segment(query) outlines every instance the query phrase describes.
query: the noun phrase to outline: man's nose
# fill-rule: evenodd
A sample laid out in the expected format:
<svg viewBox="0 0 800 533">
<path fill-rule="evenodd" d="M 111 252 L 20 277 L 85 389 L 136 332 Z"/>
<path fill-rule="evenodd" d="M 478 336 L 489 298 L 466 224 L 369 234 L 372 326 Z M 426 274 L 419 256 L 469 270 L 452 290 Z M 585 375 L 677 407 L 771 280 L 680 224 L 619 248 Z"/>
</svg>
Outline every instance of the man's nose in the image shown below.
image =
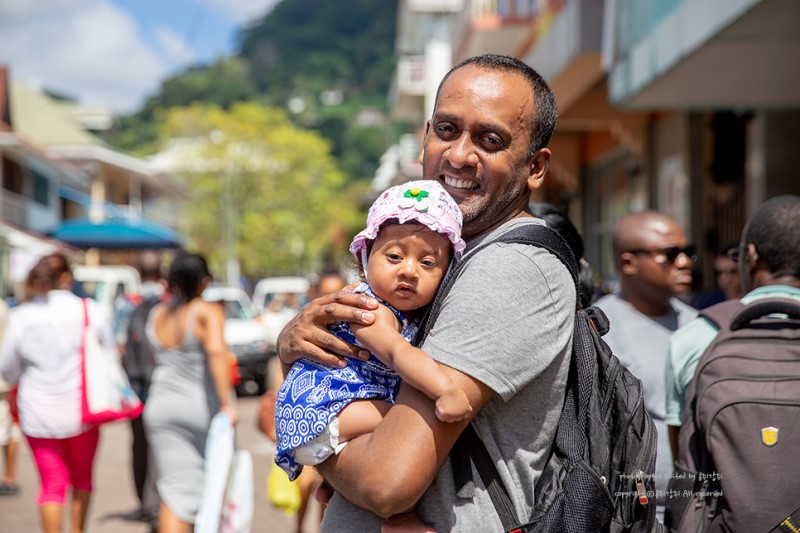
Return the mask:
<svg viewBox="0 0 800 533">
<path fill-rule="evenodd" d="M 681 252 L 675 260 L 675 264 L 680 268 L 688 268 L 692 266 L 693 260 L 691 256 L 684 252 Z"/>
<path fill-rule="evenodd" d="M 452 167 L 459 168 L 466 166 L 476 166 L 478 162 L 478 156 L 476 152 L 476 147 L 471 138 L 467 133 L 462 133 L 459 137 L 450 144 L 449 148 L 445 151 L 444 155 Z"/>
</svg>

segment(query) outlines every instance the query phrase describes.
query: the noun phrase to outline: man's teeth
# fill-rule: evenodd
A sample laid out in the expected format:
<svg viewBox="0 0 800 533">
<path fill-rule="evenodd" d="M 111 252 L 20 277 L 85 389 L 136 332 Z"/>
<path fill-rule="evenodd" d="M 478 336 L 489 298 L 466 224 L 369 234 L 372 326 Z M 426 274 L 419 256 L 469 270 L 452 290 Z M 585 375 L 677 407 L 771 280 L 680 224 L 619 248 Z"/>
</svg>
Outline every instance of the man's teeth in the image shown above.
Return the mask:
<svg viewBox="0 0 800 533">
<path fill-rule="evenodd" d="M 445 177 L 444 180 L 447 185 L 454 188 L 465 189 L 476 189 L 479 185 L 475 182 L 464 180 L 455 179 L 450 177 Z"/>
</svg>

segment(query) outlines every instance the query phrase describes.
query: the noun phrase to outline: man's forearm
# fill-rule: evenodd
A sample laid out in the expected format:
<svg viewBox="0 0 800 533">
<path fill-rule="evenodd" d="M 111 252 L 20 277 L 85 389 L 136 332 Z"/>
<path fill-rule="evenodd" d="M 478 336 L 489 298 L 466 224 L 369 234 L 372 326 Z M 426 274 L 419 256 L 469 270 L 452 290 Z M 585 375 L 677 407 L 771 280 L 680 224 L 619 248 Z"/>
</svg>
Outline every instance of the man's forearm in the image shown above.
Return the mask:
<svg viewBox="0 0 800 533">
<path fill-rule="evenodd" d="M 351 440 L 338 456 L 334 456 L 317 467 L 332 487 L 357 506 L 367 509 L 380 516 L 387 517 L 412 508 L 424 492 L 434 477 L 446 455 L 436 450 L 449 449 L 466 424 L 444 424 L 438 421 L 433 413 L 433 403 L 418 391 L 409 387 L 400 394 L 396 405 L 390 409 L 383 421 L 373 432 Z"/>
<path fill-rule="evenodd" d="M 414 506 L 430 484 L 469 420 L 447 424 L 437 419 L 434 410 L 434 402 L 413 387 L 403 384 L 396 403 L 372 433 L 354 439 L 336 456 L 319 465 L 320 471 L 332 486 L 351 502 L 384 517 L 403 512 Z M 483 384 L 450 368 L 448 374 L 466 394 L 475 413 L 493 396 L 493 392 Z"/>
</svg>

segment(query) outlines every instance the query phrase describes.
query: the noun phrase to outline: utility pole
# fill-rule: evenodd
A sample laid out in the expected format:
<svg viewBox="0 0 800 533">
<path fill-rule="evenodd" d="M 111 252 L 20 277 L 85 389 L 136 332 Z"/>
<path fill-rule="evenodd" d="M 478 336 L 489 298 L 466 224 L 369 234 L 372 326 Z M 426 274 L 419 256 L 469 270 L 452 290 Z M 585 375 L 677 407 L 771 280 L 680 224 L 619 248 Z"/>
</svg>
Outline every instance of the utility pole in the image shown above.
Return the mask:
<svg viewBox="0 0 800 533">
<path fill-rule="evenodd" d="M 238 226 L 238 218 L 235 205 L 234 198 L 242 163 L 239 159 L 245 156 L 242 147 L 229 141 L 226 145 L 222 146 L 224 155 L 220 167 L 220 179 L 224 180 L 222 184 L 222 232 L 226 271 L 225 280 L 228 285 L 239 286 L 240 278 L 240 264 L 236 252 L 239 235 Z M 213 144 L 220 145 L 226 140 L 223 132 L 215 129 L 209 135 L 209 139 Z"/>
<path fill-rule="evenodd" d="M 227 151 L 232 156 L 226 172 L 224 193 L 225 228 L 226 281 L 228 285 L 239 286 L 241 275 L 240 264 L 237 254 L 237 246 L 239 238 L 238 219 L 234 198 L 236 188 L 238 184 L 241 165 L 239 159 L 241 152 L 241 147 L 235 146 Z"/>
</svg>

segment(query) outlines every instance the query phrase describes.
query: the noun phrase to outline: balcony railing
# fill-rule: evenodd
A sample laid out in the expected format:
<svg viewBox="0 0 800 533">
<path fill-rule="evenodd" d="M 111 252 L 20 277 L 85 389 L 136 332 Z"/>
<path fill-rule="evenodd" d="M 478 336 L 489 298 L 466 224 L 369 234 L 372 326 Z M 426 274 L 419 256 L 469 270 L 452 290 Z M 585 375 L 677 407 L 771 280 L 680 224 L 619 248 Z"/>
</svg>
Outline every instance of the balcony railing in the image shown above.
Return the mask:
<svg viewBox="0 0 800 533">
<path fill-rule="evenodd" d="M 616 57 L 623 56 L 639 41 L 645 36 L 651 34 L 655 28 L 671 13 L 688 0 L 616 0 L 614 16 L 615 40 L 614 53 Z"/>
<path fill-rule="evenodd" d="M 400 92 L 404 94 L 415 95 L 424 95 L 426 86 L 426 76 L 424 56 L 408 56 L 399 58 L 397 69 L 397 85 Z"/>
<path fill-rule="evenodd" d="M 0 219 L 15 225 L 22 227 L 26 227 L 26 211 L 25 207 L 27 200 L 22 196 L 11 191 L 3 189 L 0 193 Z"/>
</svg>

